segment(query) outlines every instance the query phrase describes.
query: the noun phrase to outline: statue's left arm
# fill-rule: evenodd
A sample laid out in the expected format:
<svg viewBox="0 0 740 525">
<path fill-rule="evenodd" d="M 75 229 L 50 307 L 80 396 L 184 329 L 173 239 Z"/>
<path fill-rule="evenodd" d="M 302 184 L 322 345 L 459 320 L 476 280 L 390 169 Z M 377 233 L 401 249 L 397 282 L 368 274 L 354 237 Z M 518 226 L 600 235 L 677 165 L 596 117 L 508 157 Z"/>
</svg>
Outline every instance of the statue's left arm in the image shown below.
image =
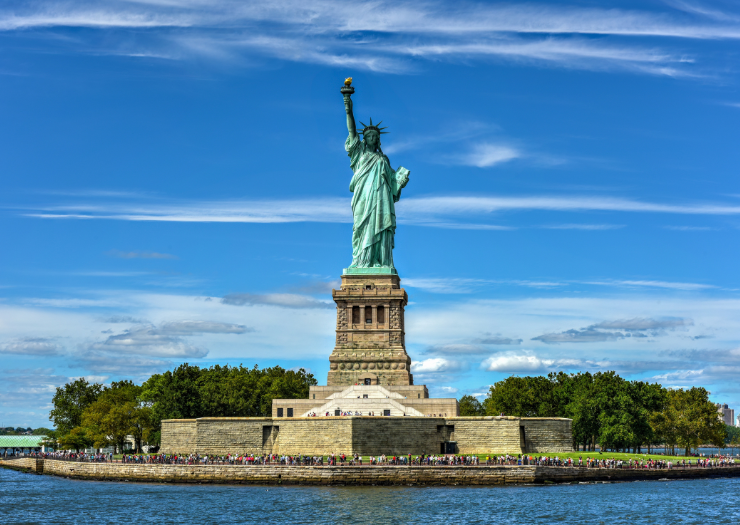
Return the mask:
<svg viewBox="0 0 740 525">
<path fill-rule="evenodd" d="M 409 180 L 409 175 L 410 173 L 408 169 L 400 167 L 392 173 L 392 189 L 394 202 L 398 202 L 400 199 L 402 189 L 405 187 Z"/>
</svg>

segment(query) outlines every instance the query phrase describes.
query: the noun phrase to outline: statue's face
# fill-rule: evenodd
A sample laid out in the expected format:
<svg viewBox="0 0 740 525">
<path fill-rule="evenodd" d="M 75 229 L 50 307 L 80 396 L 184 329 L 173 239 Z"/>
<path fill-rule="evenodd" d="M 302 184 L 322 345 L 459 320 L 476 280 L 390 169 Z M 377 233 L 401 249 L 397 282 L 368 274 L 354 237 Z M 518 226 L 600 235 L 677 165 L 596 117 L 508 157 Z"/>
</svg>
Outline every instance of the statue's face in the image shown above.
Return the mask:
<svg viewBox="0 0 740 525">
<path fill-rule="evenodd" d="M 379 135 L 376 131 L 371 131 L 364 135 L 364 139 L 367 145 L 374 149 L 379 145 Z"/>
</svg>

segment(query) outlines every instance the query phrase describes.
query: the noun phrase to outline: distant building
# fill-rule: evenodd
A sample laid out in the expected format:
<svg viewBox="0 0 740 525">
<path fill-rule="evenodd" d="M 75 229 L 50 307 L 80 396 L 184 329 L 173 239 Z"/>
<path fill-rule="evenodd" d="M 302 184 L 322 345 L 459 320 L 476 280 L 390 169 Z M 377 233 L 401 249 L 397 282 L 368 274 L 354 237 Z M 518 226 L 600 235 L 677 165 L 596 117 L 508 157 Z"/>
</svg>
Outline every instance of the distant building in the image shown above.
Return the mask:
<svg viewBox="0 0 740 525">
<path fill-rule="evenodd" d="M 41 443 L 46 440 L 46 436 L 5 435 L 0 437 L 0 456 L 13 455 L 20 453 L 43 452 L 47 452 L 51 450 Z"/>
<path fill-rule="evenodd" d="M 730 409 L 727 404 L 716 403 L 717 410 L 720 418 L 725 424 L 730 426 L 734 426 L 735 420 L 734 409 Z"/>
</svg>

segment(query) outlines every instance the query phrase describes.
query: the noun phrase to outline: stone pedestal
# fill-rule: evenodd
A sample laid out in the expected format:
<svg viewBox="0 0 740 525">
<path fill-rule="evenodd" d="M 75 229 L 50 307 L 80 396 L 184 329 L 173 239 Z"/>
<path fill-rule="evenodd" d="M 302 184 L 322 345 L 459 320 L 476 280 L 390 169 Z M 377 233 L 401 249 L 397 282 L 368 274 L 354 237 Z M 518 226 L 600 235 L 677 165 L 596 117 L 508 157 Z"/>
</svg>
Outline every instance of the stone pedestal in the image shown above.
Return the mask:
<svg viewBox="0 0 740 525">
<path fill-rule="evenodd" d="M 327 386 L 336 386 L 360 384 L 383 385 L 413 385 L 413 377 L 409 371 L 411 361 L 405 349 L 404 310 L 408 300 L 405 290 L 400 287 L 400 278 L 394 274 L 344 274 L 340 289 L 331 291 L 337 307 L 336 344 L 330 358 Z"/>
</svg>

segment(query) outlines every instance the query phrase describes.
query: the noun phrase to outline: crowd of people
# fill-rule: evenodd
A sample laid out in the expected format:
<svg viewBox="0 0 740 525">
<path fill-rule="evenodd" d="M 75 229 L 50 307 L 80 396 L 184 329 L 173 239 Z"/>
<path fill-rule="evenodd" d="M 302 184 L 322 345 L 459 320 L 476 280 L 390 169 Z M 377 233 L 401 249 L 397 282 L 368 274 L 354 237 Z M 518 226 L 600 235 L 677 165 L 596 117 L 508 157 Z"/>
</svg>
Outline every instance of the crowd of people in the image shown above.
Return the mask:
<svg viewBox="0 0 740 525">
<path fill-rule="evenodd" d="M 68 461 L 87 462 L 112 462 L 146 464 L 215 465 L 242 465 L 249 466 L 258 465 L 281 466 L 360 466 L 364 465 L 379 466 L 480 466 L 482 461 L 485 466 L 543 466 L 609 469 L 654 469 L 739 467 L 731 456 L 715 455 L 707 458 L 670 460 L 649 458 L 637 459 L 602 458 L 594 457 L 562 458 L 558 456 L 534 456 L 526 454 L 512 455 L 487 455 L 484 461 L 480 456 L 474 455 L 390 455 L 368 456 L 339 454 L 321 455 L 238 454 L 212 455 L 190 454 L 125 454 L 119 457 L 109 453 L 95 453 L 61 451 L 57 452 L 36 452 L 24 453 L 17 457 L 33 457 Z"/>
</svg>

